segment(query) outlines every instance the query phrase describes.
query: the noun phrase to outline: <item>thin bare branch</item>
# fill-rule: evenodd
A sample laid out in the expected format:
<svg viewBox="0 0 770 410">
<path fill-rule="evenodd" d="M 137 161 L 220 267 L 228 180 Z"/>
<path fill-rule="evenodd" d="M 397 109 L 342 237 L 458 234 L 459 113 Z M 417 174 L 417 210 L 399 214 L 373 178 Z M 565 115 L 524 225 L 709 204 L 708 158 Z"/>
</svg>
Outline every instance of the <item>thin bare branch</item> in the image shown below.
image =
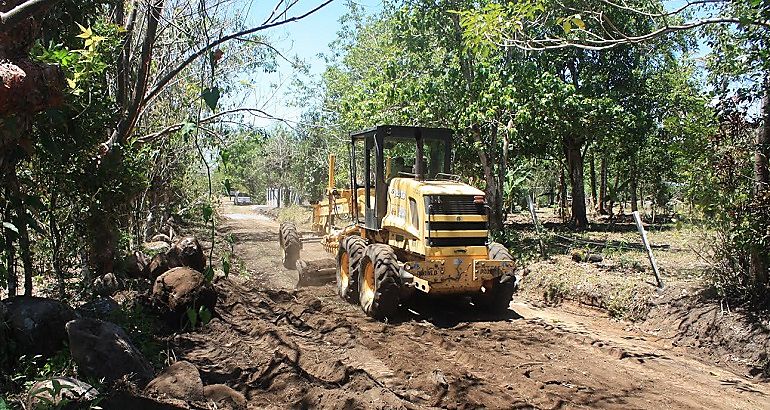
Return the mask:
<svg viewBox="0 0 770 410">
<path fill-rule="evenodd" d="M 558 49 L 562 49 L 572 47 L 581 49 L 597 51 L 609 49 L 626 44 L 633 44 L 651 40 L 665 34 L 673 33 L 713 24 L 744 24 L 744 22 L 737 18 L 725 17 L 714 17 L 716 18 L 701 19 L 678 25 L 674 25 L 666 26 L 645 34 L 636 36 L 626 36 L 622 38 L 597 40 L 587 39 L 582 42 L 560 38 L 549 38 L 529 40 L 521 40 L 509 39 L 505 40 L 501 43 L 497 42 L 495 44 L 502 47 L 515 47 L 527 51 L 540 51 Z M 756 21 L 752 23 L 766 28 L 770 28 L 770 23 L 763 21 Z"/>
<path fill-rule="evenodd" d="M 274 23 L 263 25 L 224 36 L 208 44 L 192 54 L 175 68 L 165 75 L 159 81 L 144 99 L 143 104 L 147 104 L 155 98 L 173 78 L 181 72 L 185 68 L 209 51 L 220 45 L 229 41 L 271 28 L 298 21 L 303 19 L 316 12 L 329 4 L 335 0 L 326 0 L 318 6 L 303 14 Z"/>
<path fill-rule="evenodd" d="M 31 17 L 42 12 L 56 3 L 61 0 L 29 0 L 21 4 L 6 12 L 0 12 L 0 31 L 7 31 L 13 29 L 14 26 Z"/>
<path fill-rule="evenodd" d="M 271 119 L 283 122 L 290 126 L 291 126 L 287 120 L 274 116 L 260 109 L 254 108 L 237 108 L 234 109 L 223 111 L 201 119 L 200 124 L 210 123 L 225 116 L 240 113 L 248 113 L 263 118 Z M 157 132 L 143 136 L 137 139 L 137 142 L 142 143 L 147 143 L 169 134 L 179 131 L 184 127 L 186 123 L 178 123 L 166 127 L 163 129 Z"/>
</svg>

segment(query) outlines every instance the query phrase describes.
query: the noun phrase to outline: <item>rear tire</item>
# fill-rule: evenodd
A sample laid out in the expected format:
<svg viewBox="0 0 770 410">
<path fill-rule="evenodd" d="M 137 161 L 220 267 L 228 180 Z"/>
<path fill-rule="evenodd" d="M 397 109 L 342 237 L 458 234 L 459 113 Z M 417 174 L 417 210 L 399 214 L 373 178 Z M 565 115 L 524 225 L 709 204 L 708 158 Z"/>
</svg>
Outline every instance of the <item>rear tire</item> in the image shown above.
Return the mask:
<svg viewBox="0 0 770 410">
<path fill-rule="evenodd" d="M 366 244 L 363 238 L 359 236 L 350 236 L 341 240 L 338 252 L 337 259 L 336 276 L 337 292 L 342 299 L 352 303 L 357 303 L 359 297 L 358 274 L 362 258 L 366 249 Z"/>
<path fill-rule="evenodd" d="M 280 224 L 279 235 L 279 241 L 282 251 L 282 256 L 283 266 L 288 269 L 296 269 L 296 263 L 299 258 L 302 247 L 302 243 L 295 224 L 291 222 L 284 222 Z"/>
<path fill-rule="evenodd" d="M 397 312 L 400 301 L 400 286 L 399 267 L 396 256 L 390 246 L 382 244 L 374 244 L 367 246 L 359 268 L 359 302 L 363 311 L 369 316 L 378 320 L 394 317 Z"/>
<path fill-rule="evenodd" d="M 481 308 L 491 313 L 499 314 L 507 311 L 518 285 L 516 277 L 513 273 L 508 273 L 489 281 L 484 281 L 484 291 L 477 296 L 476 301 Z M 514 260 L 507 249 L 503 245 L 493 242 L 488 245 L 489 259 L 510 261 Z"/>
</svg>

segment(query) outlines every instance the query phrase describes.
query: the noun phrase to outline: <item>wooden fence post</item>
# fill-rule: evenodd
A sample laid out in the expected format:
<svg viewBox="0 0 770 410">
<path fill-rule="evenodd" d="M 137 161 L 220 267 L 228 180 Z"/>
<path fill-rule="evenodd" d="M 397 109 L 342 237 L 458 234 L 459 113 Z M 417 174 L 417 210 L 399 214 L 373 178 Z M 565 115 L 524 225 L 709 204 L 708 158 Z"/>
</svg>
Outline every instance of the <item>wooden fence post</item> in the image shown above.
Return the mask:
<svg viewBox="0 0 770 410">
<path fill-rule="evenodd" d="M 633 214 L 637 227 L 642 239 L 643 245 L 645 246 L 648 256 L 650 262 L 656 279 L 658 288 L 663 289 L 664 287 L 659 271 L 656 260 L 652 252 L 652 250 L 648 240 L 646 232 L 644 228 L 638 211 L 634 211 Z"/>
<path fill-rule="evenodd" d="M 536 213 L 534 205 L 534 201 L 531 195 L 527 195 L 528 205 L 532 218 L 536 233 L 538 238 L 541 255 L 545 260 L 547 257 L 545 245 L 542 238 Z"/>
</svg>

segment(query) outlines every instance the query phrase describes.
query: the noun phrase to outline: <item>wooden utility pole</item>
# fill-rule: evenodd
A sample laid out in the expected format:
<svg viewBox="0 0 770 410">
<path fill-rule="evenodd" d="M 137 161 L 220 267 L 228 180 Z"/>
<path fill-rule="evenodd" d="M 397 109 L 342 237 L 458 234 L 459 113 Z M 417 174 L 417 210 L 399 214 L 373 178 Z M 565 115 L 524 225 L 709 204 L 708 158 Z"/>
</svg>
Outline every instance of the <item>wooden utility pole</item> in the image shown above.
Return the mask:
<svg viewBox="0 0 770 410">
<path fill-rule="evenodd" d="M 657 283 L 658 288 L 663 289 L 664 285 L 660 275 L 657 263 L 648 240 L 646 232 L 644 228 L 638 211 L 633 211 L 633 215 L 639 232 L 641 236 L 644 247 L 645 246 L 649 260 L 651 264 Z"/>
</svg>

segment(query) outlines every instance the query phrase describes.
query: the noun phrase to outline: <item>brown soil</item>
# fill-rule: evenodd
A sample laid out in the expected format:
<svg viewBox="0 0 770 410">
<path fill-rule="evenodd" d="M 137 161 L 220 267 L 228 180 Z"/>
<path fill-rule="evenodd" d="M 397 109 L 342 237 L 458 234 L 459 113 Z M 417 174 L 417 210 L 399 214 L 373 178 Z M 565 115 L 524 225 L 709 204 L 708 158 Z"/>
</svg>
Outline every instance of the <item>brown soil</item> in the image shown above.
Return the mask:
<svg viewBox="0 0 770 410">
<path fill-rule="evenodd" d="M 464 301 L 418 300 L 403 309 L 403 315 L 394 323 L 381 323 L 368 319 L 358 307 L 341 301 L 332 285 L 293 290 L 298 275 L 281 267 L 277 236 L 278 223 L 242 207 L 223 206 L 224 230 L 235 238 L 235 252 L 250 275 L 217 280 L 216 287 L 220 294 L 217 310 L 219 317 L 197 332 L 182 334 L 172 340 L 177 359 L 190 361 L 199 368 L 205 385 L 223 383 L 244 394 L 251 408 L 576 408 L 730 408 L 757 409 L 770 407 L 770 386 L 733 373 L 722 366 L 705 363 L 688 351 L 678 350 L 668 341 L 622 322 L 613 321 L 596 311 L 566 304 L 556 307 L 537 308 L 516 299 L 505 317 L 482 316 Z M 306 244 L 303 255 L 323 256 L 314 245 Z"/>
</svg>

